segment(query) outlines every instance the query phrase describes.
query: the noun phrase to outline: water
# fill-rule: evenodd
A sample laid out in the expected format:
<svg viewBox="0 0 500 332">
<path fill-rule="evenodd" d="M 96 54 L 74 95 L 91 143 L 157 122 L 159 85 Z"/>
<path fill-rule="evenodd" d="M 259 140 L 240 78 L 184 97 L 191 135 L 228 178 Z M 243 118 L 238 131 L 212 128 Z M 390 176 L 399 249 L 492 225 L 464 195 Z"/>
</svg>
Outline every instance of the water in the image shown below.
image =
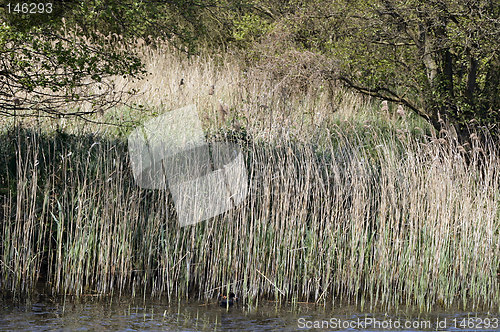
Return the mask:
<svg viewBox="0 0 500 332">
<path fill-rule="evenodd" d="M 334 309 L 327 309 L 309 304 L 300 304 L 295 307 L 285 306 L 279 307 L 272 302 L 261 304 L 255 309 L 244 306 L 233 307 L 228 310 L 220 307 L 215 303 L 191 303 L 180 305 L 168 305 L 165 301 L 128 299 L 112 300 L 90 298 L 77 301 L 42 301 L 20 304 L 2 303 L 0 309 L 0 330 L 53 331 L 198 331 L 274 331 L 278 330 L 291 331 L 343 330 L 352 331 L 379 331 L 384 330 L 413 331 L 500 331 L 500 317 L 499 313 L 447 311 L 419 314 L 403 311 L 390 314 L 361 312 L 354 307 L 346 306 Z"/>
</svg>

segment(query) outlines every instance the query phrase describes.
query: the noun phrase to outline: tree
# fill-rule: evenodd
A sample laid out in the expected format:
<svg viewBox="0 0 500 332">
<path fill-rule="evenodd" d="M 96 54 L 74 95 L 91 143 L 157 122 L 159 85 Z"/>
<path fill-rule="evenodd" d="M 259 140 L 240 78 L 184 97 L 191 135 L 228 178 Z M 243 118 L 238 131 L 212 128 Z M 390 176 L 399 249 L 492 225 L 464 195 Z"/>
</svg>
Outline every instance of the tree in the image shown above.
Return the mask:
<svg viewBox="0 0 500 332">
<path fill-rule="evenodd" d="M 59 116 L 66 115 L 77 115 L 81 116 L 116 105 L 122 98 L 124 91 L 116 91 L 110 78 L 116 75 L 139 75 L 144 71 L 140 59 L 127 51 L 117 48 L 104 37 L 90 38 L 63 30 L 64 21 L 60 15 L 69 9 L 62 7 L 53 8 L 54 15 L 7 13 L 5 7 L 0 15 L 0 114 L 29 116 L 34 115 Z M 82 102 L 90 102 L 91 108 L 80 108 Z"/>
<path fill-rule="evenodd" d="M 39 29 L 33 29 L 28 32 L 20 32 L 4 24 L 0 28 L 0 114 L 7 115 L 23 115 L 28 116 L 42 113 L 49 116 L 62 115 L 84 115 L 116 105 L 121 99 L 124 92 L 115 90 L 112 81 L 106 79 L 116 75 L 135 75 L 140 73 L 142 66 L 138 58 L 132 55 L 116 50 L 104 44 L 89 43 L 82 39 L 75 37 L 67 37 Z M 92 107 L 84 110 L 78 107 L 84 101 L 90 103 Z"/>
<path fill-rule="evenodd" d="M 406 105 L 431 122 L 435 128 L 440 129 L 443 121 L 450 122 L 455 125 L 460 139 L 465 142 L 468 140 L 468 127 L 486 126 L 490 129 L 494 129 L 500 117 L 500 64 L 499 60 L 500 20 L 500 3 L 490 1 L 453 1 L 439 0 L 425 1 L 415 0 L 407 1 L 383 0 L 372 3 L 356 14 L 352 13 L 350 25 L 363 27 L 351 34 L 357 41 L 351 45 L 354 49 L 338 76 L 341 81 L 360 92 Z"/>
<path fill-rule="evenodd" d="M 116 75 L 139 75 L 143 69 L 140 61 L 132 52 L 122 49 L 123 45 L 138 38 L 151 42 L 157 39 L 168 40 L 170 44 L 190 53 L 195 52 L 199 45 L 207 45 L 215 48 L 229 42 L 232 37 L 232 23 L 235 18 L 244 15 L 251 6 L 247 0 L 234 1 L 216 0 L 156 0 L 146 1 L 124 0 L 62 0 L 51 4 L 52 13 L 26 14 L 19 12 L 9 12 L 7 7 L 0 8 L 0 115 L 33 115 L 42 112 L 46 115 L 83 115 L 116 105 L 121 99 L 123 91 L 116 91 L 109 78 Z M 93 107 L 84 109 L 78 107 L 82 101 L 89 102 Z"/>
<path fill-rule="evenodd" d="M 65 14 L 69 21 L 81 27 L 85 35 L 92 35 L 97 32 L 115 34 L 127 38 L 141 38 L 152 44 L 157 40 L 163 41 L 168 40 L 170 44 L 190 54 L 195 53 L 201 48 L 219 49 L 224 48 L 234 39 L 232 35 L 235 20 L 239 20 L 252 11 L 258 11 L 251 0 L 150 0 L 146 1 L 128 0 L 85 0 L 69 7 L 73 8 Z"/>
<path fill-rule="evenodd" d="M 337 67 L 325 72 L 326 76 L 339 81 L 361 93 L 404 105 L 426 119 L 439 131 L 444 121 L 453 124 L 461 141 L 469 141 L 469 128 L 485 127 L 498 133 L 500 114 L 500 6 L 498 1 L 480 0 L 476 1 L 462 0 L 391 0 L 351 1 L 343 0 L 331 2 L 319 1 L 294 1 L 289 13 L 284 18 L 290 28 L 295 30 L 295 38 L 299 48 L 312 50 L 331 56 L 337 60 Z"/>
</svg>

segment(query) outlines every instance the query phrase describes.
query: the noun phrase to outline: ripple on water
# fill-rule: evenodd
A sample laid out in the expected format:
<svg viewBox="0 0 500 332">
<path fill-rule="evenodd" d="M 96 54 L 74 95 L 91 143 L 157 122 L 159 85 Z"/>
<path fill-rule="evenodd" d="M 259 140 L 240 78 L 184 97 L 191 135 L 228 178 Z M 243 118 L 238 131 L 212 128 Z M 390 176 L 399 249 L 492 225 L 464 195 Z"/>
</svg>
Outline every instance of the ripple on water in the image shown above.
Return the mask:
<svg viewBox="0 0 500 332">
<path fill-rule="evenodd" d="M 361 312 L 355 308 L 347 306 L 331 310 L 306 304 L 295 307 L 276 307 L 273 303 L 253 309 L 243 306 L 234 307 L 229 310 L 220 307 L 215 303 L 210 304 L 194 303 L 178 306 L 168 305 L 160 300 L 144 302 L 128 299 L 104 300 L 54 302 L 39 302 L 27 304 L 14 304 L 4 303 L 0 309 L 0 330 L 16 330 L 45 331 L 64 330 L 87 331 L 101 330 L 140 331 L 174 331 L 226 330 L 237 331 L 316 330 L 314 327 L 324 327 L 317 330 L 371 331 L 394 326 L 394 322 L 399 321 L 400 331 L 428 331 L 432 330 L 463 331 L 467 330 L 488 331 L 500 330 L 500 317 L 499 313 L 448 311 L 436 311 L 426 314 L 407 312 L 390 313 L 376 312 L 372 313 Z M 372 325 L 358 325 L 372 321 Z M 393 325 L 375 325 L 374 324 L 388 324 L 390 320 Z M 430 322 L 430 328 L 422 323 Z M 445 321 L 445 325 L 437 326 Z M 416 328 L 419 322 L 423 324 Z"/>
</svg>

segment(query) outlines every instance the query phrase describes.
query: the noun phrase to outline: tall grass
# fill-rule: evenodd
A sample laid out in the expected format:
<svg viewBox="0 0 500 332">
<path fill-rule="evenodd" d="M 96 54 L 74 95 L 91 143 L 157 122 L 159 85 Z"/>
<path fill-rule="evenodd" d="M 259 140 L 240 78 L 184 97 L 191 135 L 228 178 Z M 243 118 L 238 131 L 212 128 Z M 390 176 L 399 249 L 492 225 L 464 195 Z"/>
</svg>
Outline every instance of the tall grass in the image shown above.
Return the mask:
<svg viewBox="0 0 500 332">
<path fill-rule="evenodd" d="M 123 109 L 103 115 L 102 119 L 127 122 L 193 102 L 198 103 L 210 140 L 237 140 L 243 148 L 248 171 L 249 195 L 243 204 L 224 214 L 189 227 L 179 228 L 171 198 L 166 191 L 140 189 L 133 183 L 124 132 L 88 124 L 85 130 L 77 127 L 76 122 L 59 124 L 57 132 L 32 126 L 4 130 L 1 146 L 4 166 L 1 185 L 9 189 L 0 194 L 1 212 L 0 281 L 2 291 L 17 296 L 32 293 L 41 282 L 52 294 L 132 294 L 136 296 L 165 296 L 171 299 L 212 299 L 223 288 L 230 288 L 252 305 L 264 298 L 280 301 L 330 303 L 346 301 L 368 307 L 414 305 L 425 311 L 435 305 L 500 308 L 499 270 L 500 262 L 500 156 L 498 146 L 475 146 L 467 153 L 452 137 L 436 139 L 416 118 L 396 119 L 392 113 L 377 115 L 378 106 L 342 91 L 318 86 L 300 94 L 283 88 L 259 70 L 244 72 L 234 61 L 211 59 L 180 59 L 167 53 L 148 57 L 153 75 L 144 82 L 129 83 L 144 88 L 136 102 L 146 104 L 143 111 Z M 217 77 L 214 95 L 204 93 L 201 88 L 210 77 Z M 220 98 L 228 109 L 228 116 L 216 111 Z M 185 78 L 185 85 L 178 85 L 179 78 Z"/>
</svg>

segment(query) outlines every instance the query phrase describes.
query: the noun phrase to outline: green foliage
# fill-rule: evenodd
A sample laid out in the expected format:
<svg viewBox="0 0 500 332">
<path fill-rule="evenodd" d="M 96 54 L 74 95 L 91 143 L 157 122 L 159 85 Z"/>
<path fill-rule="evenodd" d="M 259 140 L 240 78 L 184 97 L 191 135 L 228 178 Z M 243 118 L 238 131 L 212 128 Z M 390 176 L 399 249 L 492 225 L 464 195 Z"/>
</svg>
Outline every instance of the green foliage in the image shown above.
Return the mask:
<svg viewBox="0 0 500 332">
<path fill-rule="evenodd" d="M 386 99 L 391 99 L 411 106 L 438 126 L 440 116 L 451 121 L 460 127 L 467 127 L 472 121 L 492 128 L 498 122 L 500 105 L 497 97 L 500 91 L 498 41 L 500 37 L 500 29 L 494 20 L 498 18 L 499 5 L 490 2 L 464 3 L 457 4 L 451 1 L 384 1 L 370 1 L 370 8 L 363 4 L 353 6 L 351 11 L 347 12 L 343 32 L 346 36 L 328 45 L 333 55 L 342 60 L 340 78 L 359 91 Z"/>
<path fill-rule="evenodd" d="M 55 68 L 68 68 L 70 73 L 61 81 L 49 78 L 55 67 L 42 67 L 46 72 L 21 77 L 15 82 L 24 90 L 32 92 L 38 87 L 55 88 L 54 92 L 66 87 L 73 89 L 85 77 L 97 82 L 112 74 L 128 75 L 139 71 L 139 62 L 124 53 L 113 51 L 110 45 L 140 38 L 151 44 L 161 39 L 188 53 L 194 53 L 202 49 L 223 50 L 233 46 L 245 49 L 251 60 L 255 59 L 260 46 L 271 57 L 278 57 L 290 51 L 313 52 L 336 62 L 326 77 L 337 79 L 359 92 L 405 105 L 439 128 L 443 119 L 452 121 L 463 134 L 466 127 L 479 125 L 494 128 L 500 117 L 500 50 L 498 44 L 500 37 L 500 3 L 491 1 L 413 0 L 328 1 L 324 0 L 299 1 L 293 0 L 276 2 L 267 0 L 162 0 L 148 1 L 126 0 L 85 0 L 81 1 L 61 1 L 54 5 L 54 15 L 6 15 L 5 8 L 0 12 L 4 25 L 0 38 L 0 48 L 8 47 L 10 40 L 25 41 L 27 46 L 22 57 L 10 60 L 9 66 L 21 71 L 29 68 L 35 63 L 28 53 L 36 54 L 41 49 L 42 58 L 56 58 Z M 64 41 L 53 31 L 74 31 L 92 41 L 93 50 L 83 43 Z M 71 99 L 80 98 L 70 90 Z M 7 58 L 12 49 L 2 51 Z M 133 63 L 128 72 L 126 63 Z"/>
<path fill-rule="evenodd" d="M 66 35 L 54 29 L 53 22 L 46 22 L 46 25 L 32 26 L 29 30 L 25 24 L 11 26 L 3 22 L 0 26 L 0 51 L 3 60 L 0 66 L 0 113 L 6 115 L 13 115 L 18 110 L 26 111 L 22 114 L 33 114 L 42 111 L 49 114 L 65 114 L 82 115 L 105 107 L 114 105 L 121 97 L 107 78 L 117 75 L 139 75 L 143 70 L 142 64 L 136 56 L 106 43 L 106 39 L 89 41 L 83 38 L 72 35 Z M 86 101 L 94 107 L 90 111 L 67 111 L 68 103 Z"/>
<path fill-rule="evenodd" d="M 500 116 L 500 50 L 498 42 L 500 35 L 498 20 L 500 13 L 500 3 L 488 1 L 471 2 L 444 0 L 429 1 L 415 0 L 404 0 L 339 1 L 331 2 L 318 0 L 314 1 L 289 1 L 287 6 L 276 4 L 273 8 L 282 15 L 272 24 L 282 30 L 272 38 L 288 38 L 288 44 L 276 40 L 276 44 L 302 51 L 311 51 L 337 60 L 336 64 L 326 76 L 340 81 L 361 93 L 402 104 L 426 119 L 439 130 L 444 119 L 456 125 L 460 135 L 467 135 L 467 127 L 483 126 L 494 130 Z"/>
<path fill-rule="evenodd" d="M 71 6 L 71 10 L 65 14 L 68 24 L 78 26 L 84 34 L 89 35 L 109 34 L 126 39 L 142 38 L 149 43 L 153 43 L 158 40 L 167 40 L 175 46 L 189 53 L 197 52 L 201 47 L 218 48 L 233 40 L 232 32 L 236 22 L 240 22 L 241 18 L 252 12 L 252 1 L 248 0 L 231 1 L 221 0 L 168 0 L 145 1 L 125 0 L 102 0 L 94 1 L 84 0 L 75 5 Z"/>
<path fill-rule="evenodd" d="M 234 21 L 234 28 L 233 35 L 235 40 L 243 43 L 243 45 L 247 44 L 254 42 L 261 36 L 270 30 L 270 26 L 269 22 L 265 20 L 257 14 L 247 13 L 240 18 Z"/>
</svg>

